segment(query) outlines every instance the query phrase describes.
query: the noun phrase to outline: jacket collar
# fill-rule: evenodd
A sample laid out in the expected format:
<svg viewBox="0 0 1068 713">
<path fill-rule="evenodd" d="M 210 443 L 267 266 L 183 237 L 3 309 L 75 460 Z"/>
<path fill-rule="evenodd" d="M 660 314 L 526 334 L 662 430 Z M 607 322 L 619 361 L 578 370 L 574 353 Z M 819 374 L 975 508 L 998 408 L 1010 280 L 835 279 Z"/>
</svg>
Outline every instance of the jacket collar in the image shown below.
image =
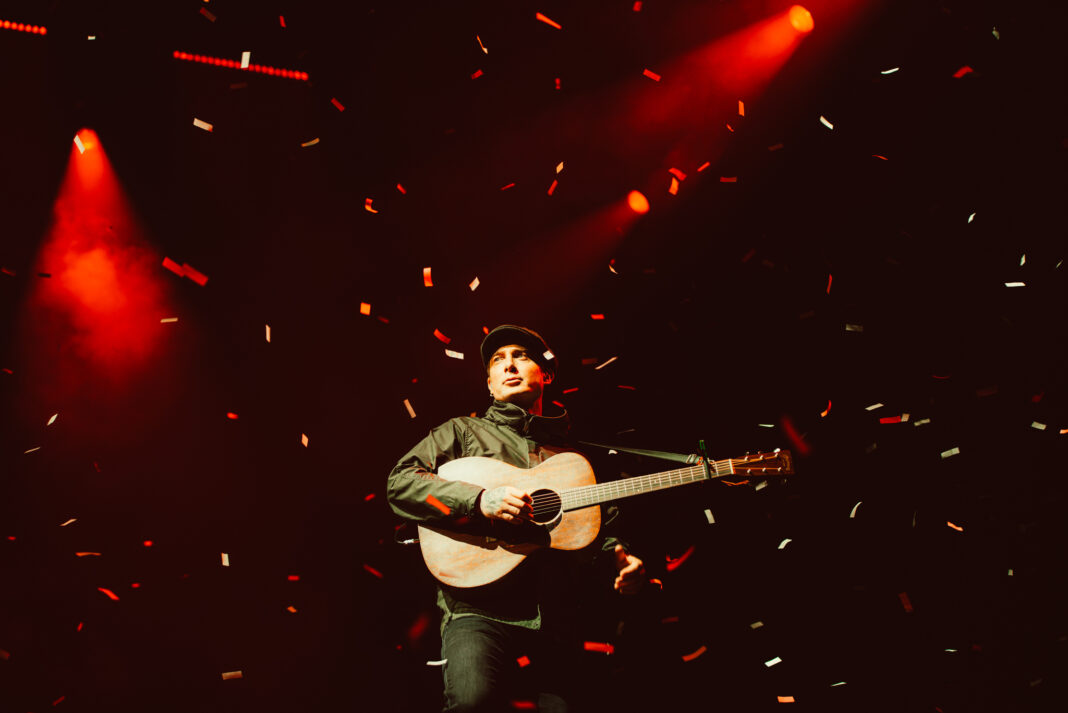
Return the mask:
<svg viewBox="0 0 1068 713">
<path fill-rule="evenodd" d="M 557 442 L 566 440 L 570 424 L 569 417 L 565 409 L 559 416 L 541 416 L 535 415 L 515 404 L 495 400 L 485 413 L 484 418 L 502 426 L 508 427 L 519 434 L 540 442 Z"/>
</svg>

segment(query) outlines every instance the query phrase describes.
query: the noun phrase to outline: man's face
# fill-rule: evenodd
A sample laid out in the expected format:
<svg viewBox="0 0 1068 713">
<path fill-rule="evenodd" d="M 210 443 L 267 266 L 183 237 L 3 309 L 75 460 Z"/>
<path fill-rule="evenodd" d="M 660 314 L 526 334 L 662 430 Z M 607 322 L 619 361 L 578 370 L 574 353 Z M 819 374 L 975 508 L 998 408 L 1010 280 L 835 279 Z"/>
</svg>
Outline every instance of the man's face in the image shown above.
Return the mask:
<svg viewBox="0 0 1068 713">
<path fill-rule="evenodd" d="M 517 344 L 511 344 L 499 348 L 490 358 L 488 365 L 488 374 L 487 383 L 490 391 L 494 398 L 500 401 L 514 403 L 528 409 L 542 397 L 544 386 L 551 382 L 551 377 L 545 374 L 528 352 L 527 348 Z"/>
</svg>

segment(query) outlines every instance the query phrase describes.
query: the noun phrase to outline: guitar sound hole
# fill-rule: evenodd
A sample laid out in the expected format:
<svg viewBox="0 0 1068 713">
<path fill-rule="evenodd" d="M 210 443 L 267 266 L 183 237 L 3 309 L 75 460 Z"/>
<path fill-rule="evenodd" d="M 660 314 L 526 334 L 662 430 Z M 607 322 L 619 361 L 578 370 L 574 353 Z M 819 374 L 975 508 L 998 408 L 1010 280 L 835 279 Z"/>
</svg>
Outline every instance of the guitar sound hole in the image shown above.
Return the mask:
<svg viewBox="0 0 1068 713">
<path fill-rule="evenodd" d="M 545 524 L 550 523 L 561 513 L 562 503 L 559 494 L 549 489 L 540 489 L 535 491 L 531 495 L 532 499 L 533 521 L 538 524 Z"/>
</svg>

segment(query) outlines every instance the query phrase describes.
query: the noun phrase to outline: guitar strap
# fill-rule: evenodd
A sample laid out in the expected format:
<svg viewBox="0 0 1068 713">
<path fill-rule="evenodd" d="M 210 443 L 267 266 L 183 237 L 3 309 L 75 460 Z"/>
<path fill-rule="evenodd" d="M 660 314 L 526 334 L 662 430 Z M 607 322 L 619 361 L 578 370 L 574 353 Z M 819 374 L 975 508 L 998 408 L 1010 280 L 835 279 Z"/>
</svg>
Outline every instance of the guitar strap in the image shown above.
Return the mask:
<svg viewBox="0 0 1068 713">
<path fill-rule="evenodd" d="M 582 441 L 577 441 L 579 444 L 599 448 L 618 451 L 676 462 L 688 464 L 695 464 L 698 460 L 699 456 L 695 454 L 686 455 L 662 451 L 629 448 L 620 446 L 614 446 Z"/>
</svg>

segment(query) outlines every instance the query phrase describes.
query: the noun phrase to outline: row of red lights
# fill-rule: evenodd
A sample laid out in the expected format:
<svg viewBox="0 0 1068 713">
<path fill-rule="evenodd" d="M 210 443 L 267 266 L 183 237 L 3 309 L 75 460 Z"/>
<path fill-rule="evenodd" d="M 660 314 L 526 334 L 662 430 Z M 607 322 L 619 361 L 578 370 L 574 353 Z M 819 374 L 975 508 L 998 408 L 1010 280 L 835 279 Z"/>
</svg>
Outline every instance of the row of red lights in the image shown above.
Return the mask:
<svg viewBox="0 0 1068 713">
<path fill-rule="evenodd" d="M 16 23 L 5 20 L 0 23 L 0 28 L 26 32 L 44 35 L 48 33 L 46 27 L 42 26 L 31 25 L 23 23 Z"/>
<path fill-rule="evenodd" d="M 269 75 L 307 81 L 308 73 L 298 71 L 264 66 L 256 64 L 250 64 L 246 67 L 242 67 L 239 61 L 175 51 L 173 57 L 180 60 L 189 61 L 236 69 L 261 73 Z"/>
</svg>

